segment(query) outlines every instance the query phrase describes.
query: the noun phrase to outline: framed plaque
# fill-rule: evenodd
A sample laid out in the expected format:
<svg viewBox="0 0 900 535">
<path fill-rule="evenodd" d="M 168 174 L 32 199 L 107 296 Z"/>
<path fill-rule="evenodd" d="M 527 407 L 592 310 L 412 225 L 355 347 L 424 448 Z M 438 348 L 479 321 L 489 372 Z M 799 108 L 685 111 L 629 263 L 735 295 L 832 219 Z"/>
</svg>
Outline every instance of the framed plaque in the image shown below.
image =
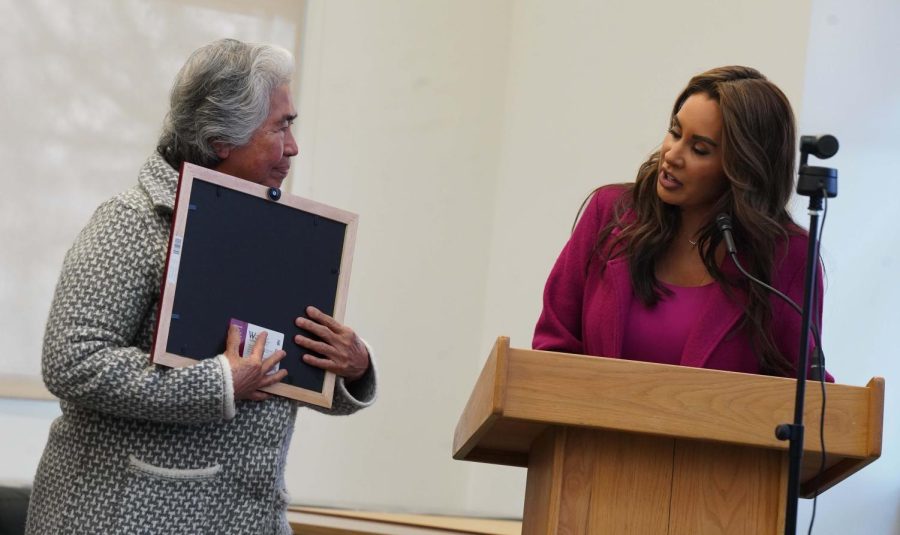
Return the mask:
<svg viewBox="0 0 900 535">
<path fill-rule="evenodd" d="M 180 177 L 162 287 L 158 324 L 151 358 L 154 363 L 172 367 L 187 366 L 224 352 L 228 325 L 237 323 L 243 335 L 242 351 L 246 353 L 260 330 L 268 331 L 267 353 L 280 345 L 287 354 L 278 365 L 289 372 L 283 380 L 262 390 L 324 407 L 331 407 L 335 375 L 302 362 L 303 353 L 312 353 L 293 342 L 296 333 L 315 339 L 314 335 L 295 326 L 295 317 L 304 316 L 309 304 L 343 322 L 358 217 L 352 213 L 185 162 Z"/>
</svg>

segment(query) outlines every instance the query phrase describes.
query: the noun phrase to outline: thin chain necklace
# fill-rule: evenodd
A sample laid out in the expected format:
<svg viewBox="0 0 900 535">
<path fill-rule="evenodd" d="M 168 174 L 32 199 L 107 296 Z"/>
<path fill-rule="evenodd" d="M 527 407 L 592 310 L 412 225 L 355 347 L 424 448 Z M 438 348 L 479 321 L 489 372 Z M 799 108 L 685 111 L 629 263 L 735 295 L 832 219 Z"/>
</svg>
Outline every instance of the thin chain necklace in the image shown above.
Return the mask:
<svg viewBox="0 0 900 535">
<path fill-rule="evenodd" d="M 688 241 L 691 246 L 691 247 L 695 247 L 698 245 L 698 241 L 694 240 L 688 239 Z"/>
</svg>

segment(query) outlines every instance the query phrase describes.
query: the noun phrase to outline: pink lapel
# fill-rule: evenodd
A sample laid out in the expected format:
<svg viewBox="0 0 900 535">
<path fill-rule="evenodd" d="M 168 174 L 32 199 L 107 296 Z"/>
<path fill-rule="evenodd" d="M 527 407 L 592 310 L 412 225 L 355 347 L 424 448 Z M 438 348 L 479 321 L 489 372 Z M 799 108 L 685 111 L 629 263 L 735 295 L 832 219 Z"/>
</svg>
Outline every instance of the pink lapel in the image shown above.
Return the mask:
<svg viewBox="0 0 900 535">
<path fill-rule="evenodd" d="M 628 261 L 625 257 L 619 257 L 607 263 L 605 277 L 611 282 L 612 290 L 607 297 L 610 303 L 604 303 L 604 308 L 610 312 L 608 320 L 611 336 L 604 336 L 601 350 L 604 356 L 621 356 L 626 322 L 633 298 L 633 294 L 630 277 Z"/>
<path fill-rule="evenodd" d="M 730 299 L 718 284 L 710 293 L 701 313 L 689 335 L 684 347 L 681 358 L 681 365 L 696 367 L 703 367 L 716 348 L 731 331 L 742 316 L 745 300 L 744 294 L 737 290 L 733 290 L 734 297 Z M 727 258 L 722 268 L 726 278 L 733 279 L 738 273 L 731 260 Z"/>
</svg>

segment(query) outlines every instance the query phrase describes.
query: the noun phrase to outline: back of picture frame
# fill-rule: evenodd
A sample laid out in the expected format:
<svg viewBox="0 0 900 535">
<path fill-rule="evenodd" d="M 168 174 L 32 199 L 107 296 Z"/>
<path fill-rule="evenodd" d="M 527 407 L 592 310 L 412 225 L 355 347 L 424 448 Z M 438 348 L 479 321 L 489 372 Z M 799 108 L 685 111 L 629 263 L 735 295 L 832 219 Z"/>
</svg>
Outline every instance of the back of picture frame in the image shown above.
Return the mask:
<svg viewBox="0 0 900 535">
<path fill-rule="evenodd" d="M 154 363 L 172 367 L 187 366 L 224 352 L 227 329 L 232 322 L 238 324 L 249 343 L 259 330 L 267 330 L 270 344 L 280 340 L 287 354 L 278 366 L 288 371 L 287 377 L 263 391 L 328 408 L 332 403 L 335 375 L 304 363 L 301 355 L 311 352 L 292 342 L 296 334 L 316 338 L 293 323 L 311 305 L 343 322 L 358 218 L 355 214 L 198 166 L 185 163 L 180 178 L 161 296 L 157 331 L 151 356 Z"/>
</svg>

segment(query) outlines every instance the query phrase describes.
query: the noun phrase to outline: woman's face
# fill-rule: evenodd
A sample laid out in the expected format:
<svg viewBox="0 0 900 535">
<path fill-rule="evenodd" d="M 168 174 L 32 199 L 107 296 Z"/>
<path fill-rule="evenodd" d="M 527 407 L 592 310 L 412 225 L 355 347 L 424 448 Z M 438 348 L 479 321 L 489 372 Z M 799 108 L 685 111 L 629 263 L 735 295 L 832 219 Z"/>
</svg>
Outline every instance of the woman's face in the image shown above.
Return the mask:
<svg viewBox="0 0 900 535">
<path fill-rule="evenodd" d="M 661 147 L 656 193 L 663 202 L 680 207 L 683 211 L 708 210 L 725 191 L 727 182 L 723 169 L 721 144 L 722 130 L 722 114 L 718 103 L 704 94 L 698 93 L 688 97 L 674 118 Z"/>
<path fill-rule="evenodd" d="M 260 127 L 255 131 L 247 144 L 239 147 L 222 146 L 217 148 L 217 154 L 222 160 L 215 170 L 270 187 L 280 188 L 290 169 L 290 159 L 298 154 L 298 147 L 290 127 L 297 115 L 292 100 L 289 86 L 283 85 L 276 88 L 271 94 L 269 115 Z"/>
</svg>

